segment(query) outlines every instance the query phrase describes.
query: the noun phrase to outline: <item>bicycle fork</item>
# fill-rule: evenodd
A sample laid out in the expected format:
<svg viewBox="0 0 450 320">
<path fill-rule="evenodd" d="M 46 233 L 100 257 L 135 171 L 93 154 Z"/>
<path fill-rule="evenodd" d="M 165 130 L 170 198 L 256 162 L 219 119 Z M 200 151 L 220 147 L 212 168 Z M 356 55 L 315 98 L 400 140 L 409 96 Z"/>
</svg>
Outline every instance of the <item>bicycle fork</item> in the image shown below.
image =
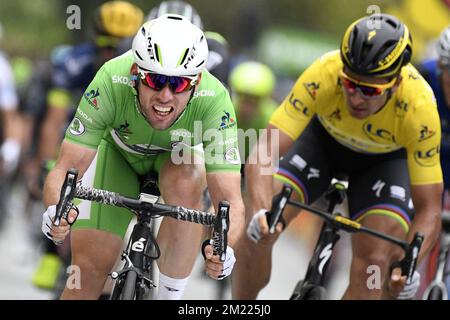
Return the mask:
<svg viewBox="0 0 450 320">
<path fill-rule="evenodd" d="M 125 281 L 125 280 L 130 272 L 136 273 L 135 281 L 136 299 L 141 301 L 149 289 L 156 287 L 152 280 L 152 268 L 151 261 L 145 261 L 145 258 L 153 258 L 145 253 L 151 251 L 153 246 L 153 237 L 151 229 L 146 222 L 136 224 L 133 229 L 129 243 L 128 243 L 126 251 L 123 252 L 121 259 L 125 261 L 125 265 L 123 269 L 118 272 L 111 273 L 111 278 L 119 280 L 123 286 Z M 149 278 L 145 273 L 149 271 Z"/>
<path fill-rule="evenodd" d="M 293 300 L 302 300 L 303 297 L 311 287 L 324 286 L 325 276 L 330 263 L 335 244 L 340 239 L 340 235 L 337 233 L 337 229 L 325 223 L 321 230 L 320 236 L 311 259 L 304 279 L 299 281 L 290 299 Z"/>
</svg>

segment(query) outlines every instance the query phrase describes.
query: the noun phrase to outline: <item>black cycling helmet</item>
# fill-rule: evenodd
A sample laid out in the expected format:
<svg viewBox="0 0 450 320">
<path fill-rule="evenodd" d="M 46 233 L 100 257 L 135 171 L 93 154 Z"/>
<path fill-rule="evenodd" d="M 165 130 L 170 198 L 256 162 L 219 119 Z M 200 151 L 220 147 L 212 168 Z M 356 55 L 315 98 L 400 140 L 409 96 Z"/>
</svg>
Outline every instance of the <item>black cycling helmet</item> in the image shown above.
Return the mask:
<svg viewBox="0 0 450 320">
<path fill-rule="evenodd" d="M 412 54 L 412 38 L 406 25 L 399 21 L 396 17 L 386 14 L 375 14 L 360 19 L 351 24 L 345 33 L 340 47 L 341 59 L 346 67 L 356 74 L 363 75 L 381 77 L 389 77 L 398 74 L 403 66 L 410 62 Z"/>
<path fill-rule="evenodd" d="M 203 30 L 203 24 L 201 19 L 198 13 L 194 7 L 187 2 L 183 1 L 173 0 L 175 1 L 165 1 L 161 2 L 158 6 L 153 8 L 148 15 L 146 19 L 147 21 L 152 20 L 159 17 L 164 14 L 177 14 L 181 15 L 185 17 L 193 24 L 199 28 Z"/>
</svg>

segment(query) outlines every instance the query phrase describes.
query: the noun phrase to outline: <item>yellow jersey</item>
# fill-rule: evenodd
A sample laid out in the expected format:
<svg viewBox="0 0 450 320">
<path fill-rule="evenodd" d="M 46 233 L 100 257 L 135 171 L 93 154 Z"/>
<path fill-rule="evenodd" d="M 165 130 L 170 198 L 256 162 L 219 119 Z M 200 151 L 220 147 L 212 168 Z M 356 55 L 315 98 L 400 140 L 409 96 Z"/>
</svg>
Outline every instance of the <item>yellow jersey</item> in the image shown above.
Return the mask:
<svg viewBox="0 0 450 320">
<path fill-rule="evenodd" d="M 440 120 L 434 95 L 432 90 L 416 69 L 410 63 L 401 70 L 402 82 L 384 107 L 377 112 L 364 119 L 358 119 L 350 116 L 338 75 L 343 66 L 338 50 L 324 55 L 313 63 L 297 80 L 291 91 L 272 116 L 270 122 L 294 140 L 298 138 L 315 114 L 327 132 L 343 145 L 357 152 L 372 154 L 388 153 L 405 147 L 407 153 L 407 159 L 410 178 L 412 184 L 428 184 L 442 182 L 442 173 L 440 163 L 439 152 L 441 135 Z"/>
</svg>

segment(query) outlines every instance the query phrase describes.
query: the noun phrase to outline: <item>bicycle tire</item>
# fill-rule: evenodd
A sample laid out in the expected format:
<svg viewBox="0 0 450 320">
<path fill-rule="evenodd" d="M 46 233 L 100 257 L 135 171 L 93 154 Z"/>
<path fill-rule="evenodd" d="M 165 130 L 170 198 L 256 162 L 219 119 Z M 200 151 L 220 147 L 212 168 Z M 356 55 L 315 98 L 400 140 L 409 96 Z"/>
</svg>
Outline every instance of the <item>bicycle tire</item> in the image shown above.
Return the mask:
<svg viewBox="0 0 450 320">
<path fill-rule="evenodd" d="M 127 274 L 123 288 L 122 293 L 121 297 L 120 295 L 120 300 L 134 300 L 136 292 L 136 286 L 137 274 L 134 270 L 129 270 Z"/>
<path fill-rule="evenodd" d="M 444 300 L 442 289 L 436 286 L 434 286 L 430 291 L 426 300 Z"/>
<path fill-rule="evenodd" d="M 304 289 L 303 286 L 303 280 L 300 280 L 297 284 L 292 295 L 291 296 L 290 300 L 325 300 L 327 299 L 327 295 L 326 290 L 323 286 L 319 286 L 307 285 Z"/>
<path fill-rule="evenodd" d="M 302 300 L 326 300 L 327 297 L 326 290 L 324 287 L 320 286 L 316 287 L 312 287 L 308 289 L 304 296 Z"/>
<path fill-rule="evenodd" d="M 119 300 L 119 298 L 121 294 L 123 287 L 123 283 L 124 279 L 117 279 L 114 285 L 114 287 L 111 295 L 110 300 Z"/>
</svg>

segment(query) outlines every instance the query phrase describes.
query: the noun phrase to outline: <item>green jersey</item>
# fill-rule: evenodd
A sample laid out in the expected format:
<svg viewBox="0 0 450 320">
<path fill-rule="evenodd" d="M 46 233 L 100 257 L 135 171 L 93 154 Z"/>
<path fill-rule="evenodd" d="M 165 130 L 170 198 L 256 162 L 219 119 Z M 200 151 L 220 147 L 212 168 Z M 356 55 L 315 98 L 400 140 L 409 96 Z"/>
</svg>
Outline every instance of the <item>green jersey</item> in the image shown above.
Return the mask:
<svg viewBox="0 0 450 320">
<path fill-rule="evenodd" d="M 100 69 L 82 97 L 75 116 L 67 130 L 65 137 L 68 141 L 92 148 L 98 148 L 102 138 L 115 145 L 137 174 L 144 174 L 148 169 L 148 161 L 160 154 L 169 152 L 173 154 L 180 151 L 180 147 L 187 147 L 202 150 L 207 172 L 229 171 L 239 172 L 241 164 L 238 151 L 237 124 L 234 109 L 227 90 L 218 80 L 207 71 L 203 71 L 201 80 L 184 111 L 169 129 L 161 130 L 153 129 L 140 112 L 136 92 L 131 85 L 130 72 L 133 61 L 131 50 L 121 56 L 109 61 Z"/>
</svg>

